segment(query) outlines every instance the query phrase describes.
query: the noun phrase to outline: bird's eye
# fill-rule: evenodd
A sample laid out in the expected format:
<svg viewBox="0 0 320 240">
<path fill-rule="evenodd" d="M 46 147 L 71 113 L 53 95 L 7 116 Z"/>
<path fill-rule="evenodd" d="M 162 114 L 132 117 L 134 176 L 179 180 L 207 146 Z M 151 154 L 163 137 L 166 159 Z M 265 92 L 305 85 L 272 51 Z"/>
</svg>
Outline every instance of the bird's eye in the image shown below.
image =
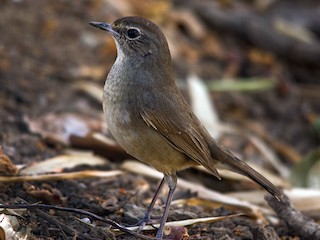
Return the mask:
<svg viewBox="0 0 320 240">
<path fill-rule="evenodd" d="M 139 38 L 141 35 L 141 33 L 139 29 L 135 28 L 131 28 L 127 30 L 127 37 L 132 40 Z"/>
</svg>

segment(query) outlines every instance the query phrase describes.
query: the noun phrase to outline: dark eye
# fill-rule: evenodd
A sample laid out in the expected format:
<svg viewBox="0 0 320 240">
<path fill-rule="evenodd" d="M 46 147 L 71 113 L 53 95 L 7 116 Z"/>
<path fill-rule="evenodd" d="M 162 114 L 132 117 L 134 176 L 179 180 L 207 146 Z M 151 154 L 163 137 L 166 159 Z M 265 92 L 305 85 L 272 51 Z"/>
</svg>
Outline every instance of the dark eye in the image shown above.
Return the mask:
<svg viewBox="0 0 320 240">
<path fill-rule="evenodd" d="M 135 28 L 131 28 L 127 30 L 127 37 L 130 39 L 136 39 L 140 37 L 141 35 L 140 30 Z"/>
</svg>

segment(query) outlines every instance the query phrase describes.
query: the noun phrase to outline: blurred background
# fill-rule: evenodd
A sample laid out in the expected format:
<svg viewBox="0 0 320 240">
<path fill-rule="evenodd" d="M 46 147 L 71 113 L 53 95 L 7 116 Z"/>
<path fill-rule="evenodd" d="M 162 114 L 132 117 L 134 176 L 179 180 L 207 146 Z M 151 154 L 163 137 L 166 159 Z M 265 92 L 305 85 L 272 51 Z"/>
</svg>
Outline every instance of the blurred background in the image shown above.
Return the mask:
<svg viewBox="0 0 320 240">
<path fill-rule="evenodd" d="M 88 23 L 92 21 L 111 22 L 120 17 L 134 15 L 145 17 L 159 25 L 166 35 L 172 56 L 177 83 L 189 102 L 196 101 L 192 96 L 202 96 L 187 81 L 191 76 L 206 88 L 209 99 L 209 110 L 198 107 L 194 110 L 214 117 L 204 121 L 219 121 L 210 130 L 219 132 L 219 142 L 261 167 L 266 168 L 289 185 L 311 188 L 320 188 L 320 182 L 320 5 L 318 1 L 276 0 L 204 0 L 200 1 L 184 0 L 88 0 L 70 1 L 2 0 L 0 10 L 0 144 L 3 153 L 10 158 L 14 165 L 27 164 L 59 155 L 70 147 L 91 150 L 112 160 L 123 160 L 129 157 L 117 147 L 101 147 L 85 138 L 93 132 L 108 132 L 104 124 L 100 99 L 104 81 L 116 57 L 114 40 L 104 32 L 91 27 Z M 18 195 L 8 190 L 5 201 L 10 201 Z M 260 143 L 254 142 L 253 137 Z"/>
</svg>

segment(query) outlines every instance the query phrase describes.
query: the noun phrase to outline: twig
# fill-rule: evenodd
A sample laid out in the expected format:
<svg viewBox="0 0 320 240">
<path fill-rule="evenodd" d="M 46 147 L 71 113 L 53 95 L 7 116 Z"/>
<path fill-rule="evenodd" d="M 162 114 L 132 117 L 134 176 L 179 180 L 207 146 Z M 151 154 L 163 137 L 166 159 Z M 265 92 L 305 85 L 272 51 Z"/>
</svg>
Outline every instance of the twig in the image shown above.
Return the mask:
<svg viewBox="0 0 320 240">
<path fill-rule="evenodd" d="M 242 122 L 245 127 L 249 129 L 256 135 L 264 141 L 265 141 L 267 145 L 269 145 L 279 154 L 284 157 L 288 160 L 293 163 L 296 163 L 300 161 L 302 157 L 300 153 L 299 153 L 292 147 L 280 140 L 275 138 L 272 138 L 268 132 L 263 128 L 260 128 L 255 122 L 251 121 L 244 121 Z"/>
<path fill-rule="evenodd" d="M 10 176 L 0 177 L 0 182 L 4 183 L 11 182 L 16 182 L 35 181 L 47 181 L 52 180 L 75 179 L 80 179 L 96 177 L 113 177 L 122 174 L 122 172 L 120 171 L 100 171 L 86 170 L 84 171 L 75 172 L 67 173 L 63 173 L 45 174 L 30 176 Z"/>
<path fill-rule="evenodd" d="M 284 198 L 280 201 L 277 201 L 274 197 L 266 196 L 265 198 L 269 205 L 276 212 L 280 219 L 284 221 L 291 232 L 296 234 L 303 239 L 320 239 L 320 225 L 314 222 L 312 219 L 305 216 L 300 212 L 291 206 L 288 197 Z"/>
<path fill-rule="evenodd" d="M 105 219 L 97 215 L 87 211 L 79 209 L 63 207 L 56 206 L 43 204 L 14 204 L 12 205 L 0 205 L 0 208 L 17 209 L 53 209 L 53 210 L 69 212 L 85 215 L 86 215 L 96 220 L 98 220 L 108 224 L 115 228 L 120 230 L 121 231 L 129 234 L 141 239 L 150 240 L 154 240 L 154 238 L 143 235 L 130 230 L 114 221 L 110 219 Z M 72 230 L 70 232 L 74 233 Z"/>
<path fill-rule="evenodd" d="M 51 216 L 48 214 L 44 212 L 39 209 L 34 209 L 37 215 L 38 216 L 57 226 L 61 231 L 65 239 L 67 239 L 65 235 L 65 232 L 69 234 L 70 235 L 79 235 L 79 234 L 76 230 L 65 224 L 55 219 Z"/>
<path fill-rule="evenodd" d="M 310 66 L 319 66 L 320 60 L 320 47 L 319 43 L 307 43 L 284 34 L 279 33 L 273 26 L 273 22 L 249 11 L 241 7 L 241 10 L 235 9 L 225 9 L 219 6 L 219 4 L 214 1 L 209 1 L 175 0 L 176 4 L 179 3 L 185 7 L 192 10 L 209 25 L 214 29 L 223 32 L 231 33 L 240 38 L 254 45 L 259 48 L 275 53 L 277 56 L 297 63 L 310 64 Z"/>
</svg>

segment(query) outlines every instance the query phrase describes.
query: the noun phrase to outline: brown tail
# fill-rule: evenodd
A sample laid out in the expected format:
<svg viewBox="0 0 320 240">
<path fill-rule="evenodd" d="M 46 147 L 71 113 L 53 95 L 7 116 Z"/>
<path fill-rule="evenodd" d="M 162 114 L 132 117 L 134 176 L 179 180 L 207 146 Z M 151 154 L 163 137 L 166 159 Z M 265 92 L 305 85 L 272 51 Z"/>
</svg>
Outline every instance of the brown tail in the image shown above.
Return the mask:
<svg viewBox="0 0 320 240">
<path fill-rule="evenodd" d="M 279 200 L 281 200 L 282 199 L 284 194 L 280 189 L 275 186 L 268 180 L 256 171 L 249 166 L 243 161 L 234 156 L 234 155 L 226 150 L 223 149 L 214 142 L 209 145 L 212 157 L 214 159 L 221 163 L 225 166 L 232 171 L 239 173 L 248 177 L 260 185 L 265 189 L 272 195 Z"/>
</svg>

